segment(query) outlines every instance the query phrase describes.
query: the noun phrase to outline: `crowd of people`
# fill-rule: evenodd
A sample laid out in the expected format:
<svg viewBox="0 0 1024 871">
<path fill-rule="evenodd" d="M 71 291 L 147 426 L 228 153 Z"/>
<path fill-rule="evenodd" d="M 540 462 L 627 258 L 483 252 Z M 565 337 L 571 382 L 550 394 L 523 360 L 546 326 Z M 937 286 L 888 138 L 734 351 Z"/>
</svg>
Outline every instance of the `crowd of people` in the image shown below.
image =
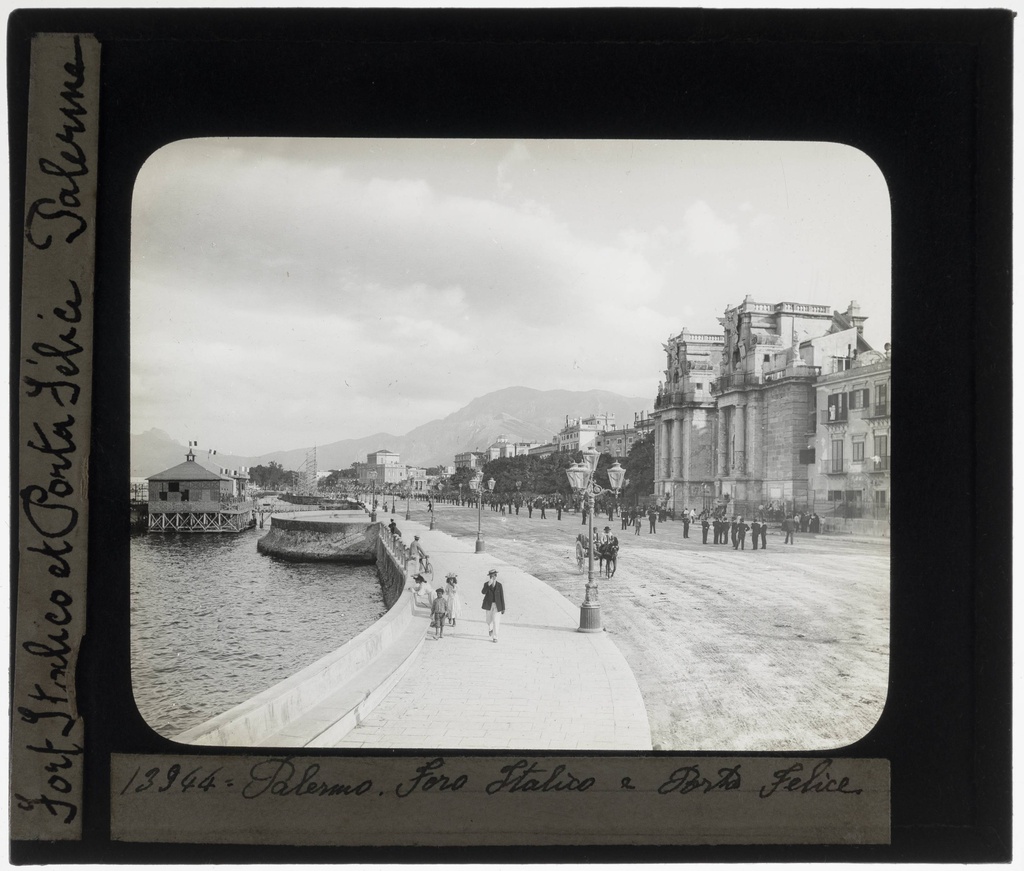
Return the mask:
<svg viewBox="0 0 1024 871">
<path fill-rule="evenodd" d="M 680 516 L 683 538 L 689 538 L 690 526 L 700 525 L 703 545 L 712 536 L 711 545 L 731 545 L 736 550 L 745 550 L 749 538 L 752 550 L 766 549 L 768 526 L 776 521 L 776 514 L 762 507 L 748 520 L 741 514 L 729 514 L 724 507 L 698 512 L 685 508 Z M 454 627 L 463 611 L 455 573 L 447 573 L 444 586 L 432 590 L 422 573 L 416 573 L 412 590 L 416 604 L 429 609 L 436 640 L 443 639 L 445 627 Z M 627 506 L 621 509 L 611 506 L 602 506 L 610 522 L 618 509 L 622 530 L 633 529 L 638 536 L 646 520 L 649 534 L 656 534 L 658 523 L 675 516 L 662 506 Z M 489 638 L 496 643 L 499 636 L 501 617 L 505 610 L 504 590 L 497 580 L 498 571 L 491 568 L 481 591 Z M 798 532 L 820 533 L 821 523 L 818 514 L 797 512 L 789 515 L 783 513 L 780 524 L 785 537 L 783 544 L 792 544 Z M 613 573 L 620 542 L 608 525 L 602 530 L 595 526 L 589 541 L 595 556 L 610 562 Z M 539 498 L 506 506 L 495 500 L 491 509 L 503 513 L 525 507 L 530 517 L 536 509 L 541 519 L 545 519 L 547 510 L 555 509 L 560 520 L 564 502 Z M 417 558 L 420 572 L 430 563 L 424 549 L 415 535 L 407 550 L 408 558 Z M 397 542 L 401 542 L 401 533 L 393 517 L 387 528 Z M 576 541 L 586 549 L 588 542 L 587 533 L 579 533 Z M 585 506 L 580 513 L 583 525 L 590 521 Z"/>
</svg>

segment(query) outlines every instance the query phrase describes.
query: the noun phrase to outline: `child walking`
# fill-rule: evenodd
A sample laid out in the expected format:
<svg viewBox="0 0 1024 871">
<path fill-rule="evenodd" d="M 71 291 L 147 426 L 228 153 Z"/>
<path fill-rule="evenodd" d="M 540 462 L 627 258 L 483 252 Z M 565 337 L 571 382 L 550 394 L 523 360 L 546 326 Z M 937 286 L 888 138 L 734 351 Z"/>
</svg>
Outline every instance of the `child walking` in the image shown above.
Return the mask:
<svg viewBox="0 0 1024 871">
<path fill-rule="evenodd" d="M 447 613 L 448 621 L 451 626 L 455 626 L 457 618 L 461 616 L 462 607 L 457 587 L 457 576 L 453 573 L 449 573 L 446 578 L 445 595 L 447 606 Z"/>
<path fill-rule="evenodd" d="M 436 596 L 431 605 L 431 624 L 435 629 L 435 641 L 443 637 L 443 631 L 446 619 L 447 609 L 443 588 L 437 588 L 435 592 Z"/>
</svg>

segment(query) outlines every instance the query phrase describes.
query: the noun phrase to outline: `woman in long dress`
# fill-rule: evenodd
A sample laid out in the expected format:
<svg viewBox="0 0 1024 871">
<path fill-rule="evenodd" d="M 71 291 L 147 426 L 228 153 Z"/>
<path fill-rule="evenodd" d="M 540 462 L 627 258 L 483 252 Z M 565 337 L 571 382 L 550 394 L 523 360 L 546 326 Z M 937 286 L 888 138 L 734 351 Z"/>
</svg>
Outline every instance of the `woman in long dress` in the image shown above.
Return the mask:
<svg viewBox="0 0 1024 871">
<path fill-rule="evenodd" d="M 447 603 L 448 610 L 447 612 L 450 625 L 455 626 L 457 618 L 461 617 L 462 609 L 462 603 L 457 586 L 457 577 L 454 573 L 450 573 L 446 576 L 445 591 L 445 596 Z"/>
</svg>

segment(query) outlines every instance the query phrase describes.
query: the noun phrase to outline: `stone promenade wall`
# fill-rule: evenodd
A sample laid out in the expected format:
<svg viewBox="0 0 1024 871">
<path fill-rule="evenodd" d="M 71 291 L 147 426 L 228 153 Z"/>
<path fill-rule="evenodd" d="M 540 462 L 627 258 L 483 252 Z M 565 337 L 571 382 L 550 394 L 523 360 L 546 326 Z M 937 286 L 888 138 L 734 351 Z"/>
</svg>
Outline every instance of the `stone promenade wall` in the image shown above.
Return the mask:
<svg viewBox="0 0 1024 871">
<path fill-rule="evenodd" d="M 267 740 L 285 729 L 309 710 L 340 690 L 352 687 L 355 700 L 363 700 L 376 690 L 380 676 L 376 675 L 363 686 L 359 677 L 373 672 L 372 666 L 383 657 L 392 645 L 410 631 L 410 623 L 424 619 L 416 613 L 410 592 L 370 627 L 342 646 L 289 678 L 233 708 L 175 737 L 181 743 L 221 746 L 256 746 L 275 743 Z"/>
</svg>

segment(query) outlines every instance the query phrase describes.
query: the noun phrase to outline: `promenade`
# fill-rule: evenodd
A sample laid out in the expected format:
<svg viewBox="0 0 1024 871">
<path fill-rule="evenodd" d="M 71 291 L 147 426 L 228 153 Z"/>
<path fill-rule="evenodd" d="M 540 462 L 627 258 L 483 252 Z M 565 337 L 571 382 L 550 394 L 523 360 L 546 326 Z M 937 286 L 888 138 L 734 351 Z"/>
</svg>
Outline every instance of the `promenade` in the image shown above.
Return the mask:
<svg viewBox="0 0 1024 871">
<path fill-rule="evenodd" d="M 357 726 L 329 746 L 349 748 L 429 748 L 433 750 L 501 749 L 616 750 L 651 750 L 651 738 L 645 705 L 635 678 L 621 651 L 606 633 L 578 633 L 579 607 L 528 572 L 489 553 L 476 554 L 473 537 L 457 538 L 414 521 L 405 521 L 402 511 L 396 517 L 406 543 L 418 534 L 434 568 L 434 587 L 442 587 L 447 572 L 456 572 L 464 612 L 455 627 L 446 627 L 443 639 L 437 641 L 426 617 L 421 618 L 426 640 L 395 687 Z M 490 639 L 481 606 L 481 589 L 491 568 L 498 569 L 507 604 L 497 644 Z M 386 523 L 391 516 L 381 511 L 377 517 Z M 426 511 L 419 505 L 416 512 L 426 518 Z"/>
<path fill-rule="evenodd" d="M 721 751 L 818 751 L 844 746 L 864 736 L 876 722 L 886 701 L 889 664 L 889 540 L 798 533 L 794 545 L 785 545 L 777 528 L 770 530 L 765 551 L 702 544 L 699 523 L 684 540 L 681 522 L 659 524 L 656 534 L 623 532 L 618 519 L 595 518 L 596 527 L 610 525 L 622 544 L 615 578 L 599 580 L 604 633 L 596 637 L 577 633 L 566 637 L 613 644 L 626 660 L 640 688 L 655 749 Z M 477 525 L 476 508 L 439 504 L 435 525 L 465 545 L 464 569 L 457 569 L 470 620 L 482 621 L 478 594 L 492 560 L 504 560 L 573 602 L 564 626 L 576 626 L 586 578 L 576 570 L 572 543 L 582 527 L 578 513 L 564 513 L 560 522 L 553 511 L 542 521 L 538 512 L 503 515 L 484 508 L 482 516 L 486 554 L 472 554 Z M 498 645 L 460 640 L 429 641 L 424 661 L 443 669 L 444 655 L 461 646 L 503 648 L 530 627 L 509 622 L 507 635 Z M 502 571 L 511 617 L 522 604 L 515 576 Z M 444 549 L 424 538 L 443 582 Z M 461 628 L 468 637 L 486 639 L 486 627 L 480 621 Z M 395 517 L 408 541 L 416 524 L 403 521 L 405 506 L 400 503 Z M 413 520 L 428 522 L 426 503 L 412 502 Z M 386 524 L 392 515 L 383 510 L 378 516 Z"/>
</svg>

